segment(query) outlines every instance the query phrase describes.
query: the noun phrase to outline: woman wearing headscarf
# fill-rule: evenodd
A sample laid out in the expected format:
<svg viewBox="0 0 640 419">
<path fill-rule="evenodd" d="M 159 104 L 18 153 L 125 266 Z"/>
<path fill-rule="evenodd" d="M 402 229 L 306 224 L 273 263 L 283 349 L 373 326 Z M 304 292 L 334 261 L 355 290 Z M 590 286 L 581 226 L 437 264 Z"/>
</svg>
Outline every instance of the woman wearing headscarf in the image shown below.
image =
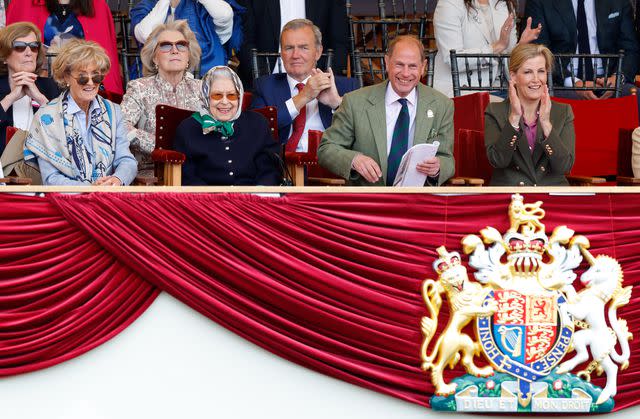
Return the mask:
<svg viewBox="0 0 640 419">
<path fill-rule="evenodd" d="M 52 63 L 53 77 L 64 90 L 61 95 L 39 109 L 35 115 L 25 143 L 25 163 L 39 168 L 44 185 L 90 185 L 117 186 L 130 184 L 137 174 L 137 162 L 130 152 L 125 123 L 119 106 L 97 95 L 100 85 L 110 68 L 110 61 L 103 48 L 92 41 L 74 39 L 64 45 Z"/>
<path fill-rule="evenodd" d="M 182 171 L 182 185 L 279 185 L 281 178 L 277 164 L 278 142 L 272 138 L 266 119 L 260 114 L 253 112 L 242 112 L 242 99 L 244 90 L 237 74 L 227 66 L 217 66 L 208 71 L 202 81 L 201 109 L 177 127 L 174 148 L 187 156 Z"/>
<path fill-rule="evenodd" d="M 199 108 L 200 102 L 201 80 L 195 78 L 190 72 L 199 66 L 200 58 L 200 48 L 186 21 L 179 20 L 164 24 L 158 25 L 149 36 L 141 52 L 144 77 L 129 82 L 121 106 L 126 121 L 131 150 L 138 161 L 140 174 L 151 174 L 153 167 L 151 154 L 155 148 L 156 117 L 155 112 L 156 105 L 163 104 L 194 111 Z"/>
</svg>

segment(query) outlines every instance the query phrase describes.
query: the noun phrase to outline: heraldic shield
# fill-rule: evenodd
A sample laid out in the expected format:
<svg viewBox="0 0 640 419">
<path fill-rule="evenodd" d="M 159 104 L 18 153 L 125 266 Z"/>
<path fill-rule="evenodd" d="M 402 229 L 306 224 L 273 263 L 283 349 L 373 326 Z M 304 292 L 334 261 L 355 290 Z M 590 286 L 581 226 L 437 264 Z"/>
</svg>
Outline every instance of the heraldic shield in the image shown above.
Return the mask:
<svg viewBox="0 0 640 419">
<path fill-rule="evenodd" d="M 617 308 L 629 303 L 631 287 L 622 287 L 623 270 L 616 260 L 604 255 L 593 256 L 589 251 L 590 243 L 586 237 L 577 235 L 566 226 L 557 226 L 549 238 L 541 221 L 545 215 L 541 201 L 526 205 L 522 196 L 514 194 L 509 207 L 510 226 L 504 235 L 491 226 L 480 231 L 480 236 L 469 235 L 462 239 L 463 252 L 469 255 L 468 265 L 475 270 L 472 282 L 458 252 L 448 252 L 443 246 L 437 249 L 439 257 L 433 265 L 439 280 L 424 280 L 422 291 L 428 314 L 422 318 L 421 327 L 424 338 L 421 350 L 422 368 L 430 373 L 435 392 L 430 405 L 437 410 L 520 412 L 608 412 L 613 408 L 618 370 L 628 368 L 630 352 L 629 342 L 632 338 L 625 320 L 617 317 Z M 459 362 L 468 373 L 445 383 L 443 371 L 448 366 L 452 368 Z M 449 304 L 449 322 L 438 334 L 438 321 L 444 295 Z M 590 265 L 580 277 L 581 289 L 573 287 L 577 276 L 573 271 L 584 261 Z M 602 389 L 590 383 L 593 371 L 606 376 L 606 384 Z M 473 335 L 465 332 L 475 328 Z"/>
</svg>

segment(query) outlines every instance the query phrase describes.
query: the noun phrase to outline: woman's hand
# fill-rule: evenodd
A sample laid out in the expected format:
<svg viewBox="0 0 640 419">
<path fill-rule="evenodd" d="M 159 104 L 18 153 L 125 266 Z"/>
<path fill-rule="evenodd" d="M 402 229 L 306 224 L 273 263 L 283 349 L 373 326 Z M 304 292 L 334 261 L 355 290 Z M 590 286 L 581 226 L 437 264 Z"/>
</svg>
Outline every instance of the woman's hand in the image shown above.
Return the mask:
<svg viewBox="0 0 640 419">
<path fill-rule="evenodd" d="M 512 78 L 509 82 L 508 96 L 510 104 L 509 118 L 509 123 L 514 127 L 519 126 L 519 123 L 522 116 L 522 107 L 516 89 L 515 82 Z"/>
<path fill-rule="evenodd" d="M 529 17 L 527 20 L 526 26 L 520 37 L 519 43 L 526 44 L 535 41 L 539 36 L 543 26 L 539 23 L 537 27 L 532 29 L 531 25 L 532 23 L 532 17 Z"/>
<path fill-rule="evenodd" d="M 545 138 L 549 136 L 552 129 L 552 125 L 550 119 L 550 113 L 552 105 L 549 93 L 548 86 L 544 84 L 544 91 L 542 95 L 539 110 L 539 122 L 543 131 Z"/>
<path fill-rule="evenodd" d="M 498 54 L 502 52 L 509 46 L 511 34 L 514 26 L 514 16 L 511 12 L 501 27 L 498 41 L 497 41 L 492 45 L 494 53 Z"/>
<path fill-rule="evenodd" d="M 36 74 L 28 72 L 18 72 L 12 75 L 12 79 L 15 85 L 19 85 L 23 86 L 23 95 L 27 95 L 37 102 L 39 105 L 43 105 L 47 103 L 48 99 L 40 92 L 35 83 L 38 77 Z"/>
<path fill-rule="evenodd" d="M 121 181 L 118 177 L 114 176 L 106 176 L 99 178 L 95 181 L 94 185 L 99 186 L 122 186 L 122 182 Z"/>
</svg>

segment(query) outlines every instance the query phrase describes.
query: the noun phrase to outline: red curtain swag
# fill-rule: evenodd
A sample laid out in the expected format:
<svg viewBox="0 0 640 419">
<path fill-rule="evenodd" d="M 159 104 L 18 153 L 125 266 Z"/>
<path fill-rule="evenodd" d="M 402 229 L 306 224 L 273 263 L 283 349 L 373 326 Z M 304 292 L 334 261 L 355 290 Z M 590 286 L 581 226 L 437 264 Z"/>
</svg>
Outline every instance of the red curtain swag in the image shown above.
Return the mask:
<svg viewBox="0 0 640 419">
<path fill-rule="evenodd" d="M 433 389 L 426 374 L 419 369 L 420 319 L 426 312 L 419 292 L 422 279 L 436 277 L 431 267 L 439 245 L 461 252 L 460 239 L 489 225 L 503 232 L 508 228 L 509 194 L 457 196 L 411 195 L 292 194 L 282 198 L 264 198 L 248 195 L 182 194 L 93 194 L 81 195 L 50 195 L 45 198 L 0 194 L 0 375 L 4 376 L 36 370 L 73 358 L 113 337 L 136 319 L 162 290 L 248 340 L 288 360 L 351 383 L 426 406 Z M 640 259 L 636 250 L 640 229 L 638 195 L 555 196 L 526 194 L 526 202 L 544 200 L 546 231 L 563 224 L 590 238 L 593 254 L 609 254 L 623 265 L 626 286 L 640 282 Z M 639 403 L 638 379 L 640 351 L 632 351 L 629 369 L 619 373 L 616 410 Z M 629 321 L 630 331 L 639 337 L 638 295 L 634 292 L 632 303 L 619 310 L 619 315 Z M 449 376 L 461 374 L 456 369 Z"/>
</svg>

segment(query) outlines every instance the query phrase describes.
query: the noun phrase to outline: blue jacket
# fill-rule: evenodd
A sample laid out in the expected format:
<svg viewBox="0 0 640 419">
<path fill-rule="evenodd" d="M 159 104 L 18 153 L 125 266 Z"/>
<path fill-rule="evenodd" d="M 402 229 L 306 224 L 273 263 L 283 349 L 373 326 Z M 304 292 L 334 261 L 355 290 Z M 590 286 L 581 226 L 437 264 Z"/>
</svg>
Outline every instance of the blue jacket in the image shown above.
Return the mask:
<svg viewBox="0 0 640 419">
<path fill-rule="evenodd" d="M 175 11 L 176 19 L 182 19 L 187 20 L 189 26 L 194 33 L 202 50 L 200 75 L 204 74 L 211 68 L 218 65 L 226 65 L 233 49 L 239 50 L 242 43 L 242 15 L 246 10 L 234 0 L 224 0 L 232 7 L 234 14 L 232 36 L 223 47 L 217 34 L 211 17 L 205 7 L 195 0 L 181 0 Z M 131 21 L 131 33 L 134 33 L 135 26 L 146 17 L 156 4 L 158 0 L 142 0 L 132 8 L 130 13 Z"/>
<path fill-rule="evenodd" d="M 255 80 L 254 85 L 255 90 L 251 104 L 251 109 L 269 106 L 273 106 L 277 107 L 279 136 L 281 143 L 286 143 L 289 135 L 292 120 L 285 102 L 291 98 L 291 93 L 287 79 L 286 73 L 280 73 L 263 76 Z M 337 89 L 341 96 L 349 92 L 359 88 L 359 82 L 355 79 L 337 76 L 335 80 Z M 319 111 L 321 119 L 325 129 L 331 125 L 333 115 L 330 107 L 319 102 Z"/>
</svg>

